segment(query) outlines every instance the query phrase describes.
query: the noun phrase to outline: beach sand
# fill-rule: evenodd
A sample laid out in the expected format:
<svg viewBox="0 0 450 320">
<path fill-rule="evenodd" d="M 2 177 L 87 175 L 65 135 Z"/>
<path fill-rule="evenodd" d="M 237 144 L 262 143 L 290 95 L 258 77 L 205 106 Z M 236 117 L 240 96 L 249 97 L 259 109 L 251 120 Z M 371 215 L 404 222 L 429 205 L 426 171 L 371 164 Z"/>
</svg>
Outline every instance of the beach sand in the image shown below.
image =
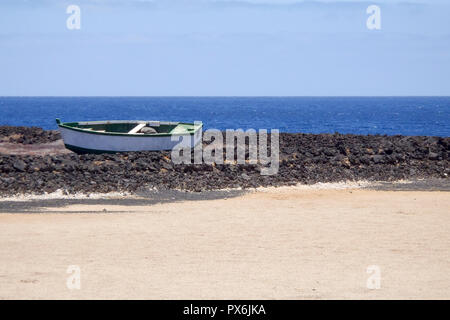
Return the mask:
<svg viewBox="0 0 450 320">
<path fill-rule="evenodd" d="M 0 299 L 109 299 L 114 298 L 137 299 L 420 299 L 450 299 L 450 193 L 435 191 L 386 191 L 340 188 L 306 188 L 285 187 L 265 189 L 226 199 L 170 202 L 150 205 L 75 204 L 64 207 L 51 207 L 39 213 L 0 213 Z M 79 266 L 81 273 L 81 288 L 69 290 L 66 285 L 69 265 Z M 367 289 L 367 267 L 376 265 L 380 270 L 380 289 Z"/>
</svg>

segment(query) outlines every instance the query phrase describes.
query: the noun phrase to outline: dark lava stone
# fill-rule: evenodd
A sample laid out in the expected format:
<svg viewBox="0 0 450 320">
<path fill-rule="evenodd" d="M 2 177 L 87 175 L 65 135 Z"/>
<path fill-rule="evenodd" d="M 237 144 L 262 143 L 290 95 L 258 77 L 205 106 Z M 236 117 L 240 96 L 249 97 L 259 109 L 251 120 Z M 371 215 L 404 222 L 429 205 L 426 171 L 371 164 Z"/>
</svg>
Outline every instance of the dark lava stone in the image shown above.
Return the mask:
<svg viewBox="0 0 450 320">
<path fill-rule="evenodd" d="M 51 192 L 60 189 L 67 193 L 82 192 L 100 192 L 121 191 L 138 192 L 149 188 L 168 189 L 179 189 L 197 191 L 234 187 L 247 187 L 290 185 L 298 183 L 334 182 L 348 180 L 391 180 L 435 177 L 448 179 L 450 165 L 448 155 L 450 148 L 450 138 L 442 137 L 368 136 L 344 134 L 295 134 L 281 133 L 280 138 L 280 165 L 278 174 L 267 176 L 261 176 L 261 164 L 232 165 L 228 164 L 175 164 L 170 160 L 171 152 L 137 152 L 110 154 L 88 155 L 67 154 L 55 156 L 22 156 L 0 155 L 0 194 L 31 193 Z M 0 127 L 0 137 L 16 135 L 23 139 L 23 143 L 41 143 L 60 137 L 54 133 L 37 128 L 9 127 Z M 190 156 L 194 159 L 193 151 Z"/>
</svg>

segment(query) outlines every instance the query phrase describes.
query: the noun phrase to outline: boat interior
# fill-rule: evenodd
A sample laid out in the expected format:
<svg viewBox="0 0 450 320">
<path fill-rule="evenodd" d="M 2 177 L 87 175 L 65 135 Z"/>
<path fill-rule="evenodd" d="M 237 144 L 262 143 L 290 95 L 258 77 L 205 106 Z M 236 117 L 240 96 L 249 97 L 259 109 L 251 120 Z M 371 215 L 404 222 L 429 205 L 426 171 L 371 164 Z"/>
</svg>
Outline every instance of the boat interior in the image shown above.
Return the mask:
<svg viewBox="0 0 450 320">
<path fill-rule="evenodd" d="M 135 135 L 149 135 L 190 133 L 195 131 L 194 124 L 174 122 L 146 121 L 89 121 L 87 122 L 79 122 L 63 123 L 62 125 L 69 127 L 80 129 L 88 131 L 93 131 L 101 133 L 117 133 Z"/>
</svg>

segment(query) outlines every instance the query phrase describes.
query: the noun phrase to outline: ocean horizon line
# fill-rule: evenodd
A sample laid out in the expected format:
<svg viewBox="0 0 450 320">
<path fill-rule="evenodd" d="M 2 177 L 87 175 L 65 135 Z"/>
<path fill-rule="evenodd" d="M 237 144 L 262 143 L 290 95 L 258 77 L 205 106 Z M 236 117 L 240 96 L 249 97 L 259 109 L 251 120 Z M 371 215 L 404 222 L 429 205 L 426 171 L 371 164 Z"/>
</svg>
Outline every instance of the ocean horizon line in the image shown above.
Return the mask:
<svg viewBox="0 0 450 320">
<path fill-rule="evenodd" d="M 324 95 L 250 95 L 209 95 L 128 95 L 72 95 L 54 95 L 56 96 L 49 95 L 27 95 L 23 96 L 19 95 L 0 95 L 0 98 L 450 98 L 450 95 L 332 95 L 328 96 Z"/>
</svg>

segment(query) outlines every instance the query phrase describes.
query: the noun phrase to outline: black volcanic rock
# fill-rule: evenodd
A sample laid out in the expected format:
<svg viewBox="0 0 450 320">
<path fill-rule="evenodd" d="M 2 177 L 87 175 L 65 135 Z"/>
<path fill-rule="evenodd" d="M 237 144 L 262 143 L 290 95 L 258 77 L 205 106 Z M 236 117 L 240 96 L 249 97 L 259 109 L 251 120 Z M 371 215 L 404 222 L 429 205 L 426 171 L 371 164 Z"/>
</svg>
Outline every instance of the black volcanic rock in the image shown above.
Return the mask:
<svg viewBox="0 0 450 320">
<path fill-rule="evenodd" d="M 61 139 L 60 132 L 52 130 L 46 131 L 41 128 L 37 127 L 26 127 L 4 126 L 0 126 L 0 142 L 27 144 L 47 143 L 55 141 Z"/>
<path fill-rule="evenodd" d="M 26 156 L 0 155 L 0 195 L 10 195 L 20 193 L 36 193 L 51 192 L 60 189 L 65 193 L 126 191 L 135 192 L 153 188 L 198 191 L 224 188 L 292 185 L 298 183 L 309 184 L 319 182 L 336 182 L 346 180 L 376 180 L 391 181 L 405 179 L 438 178 L 449 179 L 450 171 L 449 155 L 450 149 L 450 137 L 423 137 L 334 134 L 293 134 L 281 133 L 280 138 L 280 161 L 278 174 L 271 176 L 261 176 L 261 164 L 174 164 L 170 159 L 171 153 L 167 151 L 155 152 L 136 152 L 93 155 L 66 154 L 51 156 Z M 9 127 L 0 127 L 0 137 L 14 137 L 15 143 L 22 140 L 26 143 L 46 142 L 55 141 L 60 135 L 37 128 Z"/>
<path fill-rule="evenodd" d="M 21 172 L 24 172 L 26 167 L 26 163 L 23 161 L 19 159 L 14 161 L 12 167 L 13 165 L 13 168 Z"/>
</svg>

